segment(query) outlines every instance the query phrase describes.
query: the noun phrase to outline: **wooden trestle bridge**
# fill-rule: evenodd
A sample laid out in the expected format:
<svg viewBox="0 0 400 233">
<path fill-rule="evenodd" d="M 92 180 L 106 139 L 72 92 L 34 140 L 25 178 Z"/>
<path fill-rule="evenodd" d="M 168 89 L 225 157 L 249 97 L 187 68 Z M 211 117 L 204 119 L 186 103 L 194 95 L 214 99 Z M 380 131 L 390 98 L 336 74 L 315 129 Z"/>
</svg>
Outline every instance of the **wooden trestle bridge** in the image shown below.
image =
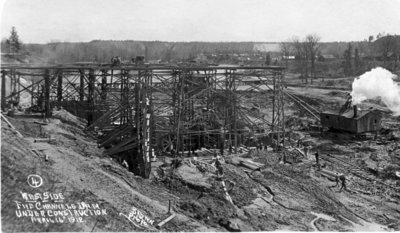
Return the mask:
<svg viewBox="0 0 400 233">
<path fill-rule="evenodd" d="M 97 132 L 99 145 L 105 148 L 107 155 L 126 159 L 131 171 L 144 177 L 148 177 L 150 173 L 150 158 L 155 154 L 167 153 L 173 156 L 181 156 L 192 153 L 202 147 L 220 149 L 223 154 L 226 147 L 233 152 L 244 142 L 246 135 L 261 135 L 272 134 L 278 142 L 284 140 L 283 82 L 284 72 L 283 67 L 267 66 L 250 67 L 236 66 L 174 66 L 126 65 L 116 66 L 97 64 L 44 66 L 12 65 L 2 64 L 1 69 L 1 106 L 3 111 L 12 106 L 19 106 L 23 92 L 29 93 L 32 108 L 50 118 L 53 108 L 61 107 L 80 117 L 87 119 L 88 124 L 86 130 Z M 245 107 L 250 101 L 267 103 L 270 108 L 269 119 L 254 115 Z M 248 98 L 249 93 L 259 93 L 258 98 Z"/>
</svg>

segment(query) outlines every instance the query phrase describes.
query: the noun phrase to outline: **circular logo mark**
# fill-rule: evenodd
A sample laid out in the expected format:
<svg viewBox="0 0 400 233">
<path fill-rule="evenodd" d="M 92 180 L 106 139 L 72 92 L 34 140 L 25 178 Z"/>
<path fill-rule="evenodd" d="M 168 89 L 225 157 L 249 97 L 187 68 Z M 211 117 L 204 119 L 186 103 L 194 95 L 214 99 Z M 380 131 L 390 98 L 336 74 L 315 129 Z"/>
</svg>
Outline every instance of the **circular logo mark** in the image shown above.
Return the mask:
<svg viewBox="0 0 400 233">
<path fill-rule="evenodd" d="M 27 181 L 29 185 L 30 186 L 34 188 L 36 188 L 40 187 L 43 183 L 43 179 L 38 175 L 29 175 L 27 179 Z"/>
</svg>

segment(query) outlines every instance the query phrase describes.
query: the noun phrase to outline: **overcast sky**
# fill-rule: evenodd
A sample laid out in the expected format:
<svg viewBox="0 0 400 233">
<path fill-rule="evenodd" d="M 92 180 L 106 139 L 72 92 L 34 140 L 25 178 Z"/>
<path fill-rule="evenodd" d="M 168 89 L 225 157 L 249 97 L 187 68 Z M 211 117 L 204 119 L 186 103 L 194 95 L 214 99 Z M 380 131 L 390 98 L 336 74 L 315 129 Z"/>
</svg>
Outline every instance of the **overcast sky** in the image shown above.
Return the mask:
<svg viewBox="0 0 400 233">
<path fill-rule="evenodd" d="M 370 35 L 376 36 L 380 31 L 392 34 L 400 34 L 400 0 L 0 0 L 2 6 L 1 15 L 1 34 L 2 38 L 8 37 L 11 27 L 15 26 L 23 43 L 46 43 L 53 40 L 73 42 L 80 41 L 86 42 L 97 39 L 108 40 L 151 40 L 174 41 L 259 41 L 272 42 L 283 41 L 295 35 L 302 37 L 310 33 L 317 33 L 323 41 L 351 41 L 364 40 Z"/>
</svg>

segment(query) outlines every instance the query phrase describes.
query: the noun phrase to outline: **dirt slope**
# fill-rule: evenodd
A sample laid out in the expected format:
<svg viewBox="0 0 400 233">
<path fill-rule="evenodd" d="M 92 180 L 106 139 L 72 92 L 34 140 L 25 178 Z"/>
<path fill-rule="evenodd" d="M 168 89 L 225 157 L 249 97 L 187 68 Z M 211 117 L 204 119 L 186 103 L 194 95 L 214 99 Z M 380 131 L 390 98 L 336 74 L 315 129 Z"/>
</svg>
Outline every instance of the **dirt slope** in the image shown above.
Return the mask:
<svg viewBox="0 0 400 233">
<path fill-rule="evenodd" d="M 161 190 L 156 187 L 150 187 L 149 182 L 133 175 L 109 158 L 104 158 L 93 139 L 88 138 L 81 133 L 82 129 L 72 125 L 63 123 L 57 119 L 52 119 L 42 130 L 46 135 L 56 138 L 55 143 L 41 142 L 34 143 L 34 138 L 38 138 L 40 133 L 39 126 L 33 122 L 40 119 L 17 117 L 10 120 L 26 138 L 18 138 L 3 122 L 2 129 L 1 165 L 2 169 L 2 231 L 122 231 L 155 230 L 155 227 L 143 228 L 137 227 L 119 213 L 127 215 L 133 207 L 137 208 L 145 215 L 156 222 L 165 218 L 168 210 L 168 200 L 172 198 L 165 190 Z M 15 201 L 25 203 L 20 192 L 26 192 L 31 194 L 48 192 L 55 193 L 62 193 L 65 199 L 64 203 L 69 204 L 82 202 L 97 204 L 106 211 L 106 215 L 94 216 L 83 216 L 83 222 L 77 223 L 45 223 L 41 224 L 33 223 L 30 217 L 16 217 L 17 205 Z M 175 231 L 180 229 L 205 231 L 209 229 L 179 213 L 170 226 L 170 230 Z M 31 173 L 43 177 L 43 186 L 36 188 L 30 187 L 27 182 L 27 178 Z M 36 150 L 39 155 L 33 153 L 32 149 Z M 49 161 L 44 161 L 47 154 Z"/>
<path fill-rule="evenodd" d="M 354 192 L 338 192 L 338 188 L 330 188 L 334 183 L 323 177 L 316 170 L 312 158 L 293 165 L 279 163 L 282 154 L 264 151 L 252 154 L 242 159 L 251 159 L 266 165 L 261 171 L 250 173 L 244 168 L 229 163 L 229 156 L 223 165 L 226 185 L 232 202 L 227 201 L 221 181 L 214 174 L 198 170 L 187 158 L 173 171 L 171 176 L 160 175 L 158 166 L 169 163 L 160 161 L 153 164 L 153 174 L 148 181 L 134 175 L 116 161 L 104 156 L 93 138 L 82 131 L 85 123 L 65 112 L 58 112 L 41 128 L 36 122 L 44 122 L 38 117 L 17 116 L 8 120 L 23 134 L 24 138 L 19 138 L 6 124 L 2 123 L 1 168 L 2 182 L 1 196 L 2 232 L 29 231 L 41 232 L 46 231 L 156 231 L 155 224 L 169 216 L 168 207 L 170 200 L 176 217 L 162 227 L 162 231 L 262 231 L 283 230 L 306 231 L 320 230 L 325 231 L 349 231 L 363 229 L 383 230 L 396 229 L 400 226 L 400 206 L 397 200 L 386 200 L 382 197 Z M 65 222 L 41 223 L 26 216 L 17 217 L 29 204 L 23 197 L 22 193 L 35 194 L 45 192 L 63 195 L 62 203 L 51 200 L 46 203 L 70 205 L 75 204 L 77 212 L 65 206 L 66 211 L 59 214 Z M 40 187 L 34 188 L 29 185 L 27 179 L 32 174 L 41 176 L 44 182 Z M 130 222 L 125 216 L 133 215 L 139 211 L 148 219 L 146 227 L 132 218 Z M 54 142 L 33 142 L 40 137 L 48 137 L 55 138 Z M 42 198 L 30 203 L 42 205 L 46 204 Z M 355 182 L 349 181 L 349 189 L 354 190 Z M 29 210 L 37 210 L 36 206 Z M 235 185 L 228 185 L 229 181 Z"/>
</svg>

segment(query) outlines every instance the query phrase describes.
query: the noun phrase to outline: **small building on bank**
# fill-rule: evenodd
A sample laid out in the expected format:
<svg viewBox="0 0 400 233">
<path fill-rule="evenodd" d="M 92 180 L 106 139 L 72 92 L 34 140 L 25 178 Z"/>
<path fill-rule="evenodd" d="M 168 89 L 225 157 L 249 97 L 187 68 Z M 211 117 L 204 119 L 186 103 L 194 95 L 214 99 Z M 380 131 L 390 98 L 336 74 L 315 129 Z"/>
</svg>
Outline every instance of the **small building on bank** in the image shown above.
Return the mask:
<svg viewBox="0 0 400 233">
<path fill-rule="evenodd" d="M 367 110 L 361 110 L 357 109 L 357 106 L 353 106 L 353 109 L 345 112 L 341 114 L 338 112 L 332 112 L 328 111 L 320 113 L 321 126 L 328 128 L 338 130 L 344 131 L 352 133 L 357 134 L 368 132 L 375 132 L 381 130 L 381 124 L 382 116 L 381 111 L 371 108 Z"/>
<path fill-rule="evenodd" d="M 330 54 L 320 54 L 322 55 L 318 56 L 318 60 L 321 61 L 326 61 L 335 60 L 336 58 L 334 55 Z"/>
</svg>

